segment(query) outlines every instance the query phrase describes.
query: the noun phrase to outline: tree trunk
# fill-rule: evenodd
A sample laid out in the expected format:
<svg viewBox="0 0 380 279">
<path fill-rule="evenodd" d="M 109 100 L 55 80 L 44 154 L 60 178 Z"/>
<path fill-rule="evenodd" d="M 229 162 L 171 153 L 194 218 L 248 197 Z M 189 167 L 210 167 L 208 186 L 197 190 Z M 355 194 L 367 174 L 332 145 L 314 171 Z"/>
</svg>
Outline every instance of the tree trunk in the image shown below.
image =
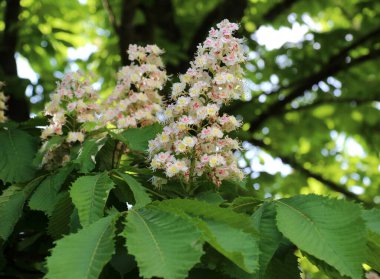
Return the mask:
<svg viewBox="0 0 380 279">
<path fill-rule="evenodd" d="M 25 84 L 22 80 L 18 78 L 16 61 L 15 56 L 19 33 L 19 22 L 18 18 L 21 10 L 20 0 L 7 0 L 4 17 L 5 27 L 2 38 L 0 48 L 0 81 L 4 81 L 6 83 L 6 87 L 4 88 L 5 94 L 9 96 L 7 116 L 11 119 L 17 121 L 24 121 L 28 119 L 30 112 L 29 103 L 24 93 L 25 91 Z"/>
</svg>

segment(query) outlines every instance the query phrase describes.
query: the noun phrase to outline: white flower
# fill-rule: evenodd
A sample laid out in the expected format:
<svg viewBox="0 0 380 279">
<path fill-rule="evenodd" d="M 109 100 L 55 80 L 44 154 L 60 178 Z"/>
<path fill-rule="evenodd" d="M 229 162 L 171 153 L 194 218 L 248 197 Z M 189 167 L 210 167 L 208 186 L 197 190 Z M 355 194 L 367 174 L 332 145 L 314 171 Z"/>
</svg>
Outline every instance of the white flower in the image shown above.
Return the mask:
<svg viewBox="0 0 380 279">
<path fill-rule="evenodd" d="M 174 98 L 178 96 L 182 93 L 186 86 L 186 84 L 181 82 L 177 83 L 174 83 L 172 89 L 172 95 Z"/>
<path fill-rule="evenodd" d="M 211 155 L 209 158 L 208 162 L 209 166 L 213 168 L 214 167 L 224 165 L 226 164 L 225 158 L 221 155 L 219 154 L 214 154 L 216 155 Z"/>
<path fill-rule="evenodd" d="M 84 140 L 84 133 L 80 132 L 69 132 L 67 137 L 66 140 L 66 141 L 70 143 L 71 142 L 77 142 L 75 141 L 83 142 Z"/>
<path fill-rule="evenodd" d="M 193 137 L 187 136 L 183 138 L 182 143 L 186 145 L 186 146 L 191 148 L 194 147 L 197 142 L 197 138 L 195 137 Z"/>
</svg>

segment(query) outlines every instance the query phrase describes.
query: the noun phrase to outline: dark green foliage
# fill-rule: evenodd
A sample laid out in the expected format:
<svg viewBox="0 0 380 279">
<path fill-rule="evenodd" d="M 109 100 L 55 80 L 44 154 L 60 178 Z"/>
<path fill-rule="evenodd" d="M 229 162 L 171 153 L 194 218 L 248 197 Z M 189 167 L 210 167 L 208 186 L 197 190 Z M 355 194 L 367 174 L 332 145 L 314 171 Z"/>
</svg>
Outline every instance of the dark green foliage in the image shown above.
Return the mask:
<svg viewBox="0 0 380 279">
<path fill-rule="evenodd" d="M 75 278 L 128 279 L 149 278 L 288 279 L 365 278 L 363 266 L 380 272 L 380 227 L 379 192 L 380 116 L 379 112 L 380 2 L 373 0 L 340 1 L 336 0 L 231 0 L 153 1 L 149 0 L 25 1 L 0 1 L 0 81 L 7 83 L 3 90 L 10 98 L 8 116 L 15 121 L 28 119 L 29 110 L 38 116 L 23 123 L 0 123 L 0 278 Z M 85 72 L 92 72 L 104 98 L 114 89 L 117 70 L 127 63 L 127 44 L 155 44 L 165 49 L 164 60 L 171 79 L 161 93 L 167 97 L 178 73 L 185 73 L 197 45 L 203 41 L 209 29 L 224 18 L 241 23 L 240 35 L 244 36 L 249 58 L 245 73 L 247 89 L 246 102 L 236 101 L 224 110 L 242 119 L 242 130 L 235 133 L 245 145 L 237 154 L 248 175 L 242 184 L 227 180 L 218 189 L 205 177 L 200 178 L 192 194 L 185 191 L 181 181 L 171 180 L 160 188 L 153 187 L 150 180 L 153 175 L 165 175 L 147 168 L 147 142 L 164 128 L 157 124 L 148 127 L 128 129 L 119 134 L 111 130 L 99 131 L 99 139 L 88 138 L 70 150 L 70 164 L 47 170 L 43 163 L 44 155 L 64 142 L 64 136 L 51 137 L 42 147 L 39 140 L 41 129 L 49 121 L 41 112 L 59 76 L 77 66 Z M 265 46 L 257 37 L 259 27 L 302 29 L 305 33 L 299 41 L 271 48 L 284 33 L 271 36 L 271 30 L 263 35 L 272 41 Z M 21 56 L 39 76 L 33 81 L 20 77 L 24 72 Z M 83 52 L 89 57 L 68 57 L 68 50 L 86 46 Z M 90 51 L 89 44 L 96 45 L 97 52 Z M 58 155 L 55 163 L 63 161 Z"/>
<path fill-rule="evenodd" d="M 31 163 L 31 162 L 34 157 L 37 150 L 37 142 L 34 137 L 23 131 L 11 128 L 0 130 L 0 179 L 5 182 L 25 182 L 31 179 L 35 173 L 35 169 Z"/>
</svg>

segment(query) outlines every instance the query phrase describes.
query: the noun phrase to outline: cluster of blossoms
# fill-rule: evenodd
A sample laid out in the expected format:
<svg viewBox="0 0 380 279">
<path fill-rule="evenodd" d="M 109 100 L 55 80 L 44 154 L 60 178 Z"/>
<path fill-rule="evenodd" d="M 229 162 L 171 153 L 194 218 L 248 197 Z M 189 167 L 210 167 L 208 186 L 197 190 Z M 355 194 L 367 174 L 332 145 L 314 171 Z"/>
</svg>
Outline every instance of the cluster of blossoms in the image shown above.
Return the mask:
<svg viewBox="0 0 380 279">
<path fill-rule="evenodd" d="M 158 93 L 163 87 L 167 79 L 166 71 L 163 68 L 163 63 L 160 56 L 164 51 L 154 45 L 148 45 L 145 47 L 134 45 L 130 45 L 128 51 L 129 58 L 132 62 L 131 65 L 123 67 L 118 73 L 117 85 L 110 96 L 106 101 L 104 113 L 102 117 L 103 124 L 111 123 L 119 129 L 125 129 L 131 127 L 139 127 L 148 125 L 157 122 L 156 114 L 162 110 L 162 98 Z"/>
<path fill-rule="evenodd" d="M 77 142 L 83 142 L 85 137 L 85 124 L 97 121 L 100 110 L 100 106 L 96 103 L 98 99 L 98 94 L 92 87 L 89 80 L 84 77 L 82 73 L 78 72 L 66 74 L 60 83 L 59 82 L 55 92 L 52 96 L 50 101 L 45 108 L 45 115 L 50 115 L 49 124 L 42 132 L 41 137 L 44 141 L 55 135 L 65 136 L 65 142 L 58 146 L 49 150 L 44 156 L 43 164 L 59 158 L 63 161 L 58 164 L 62 164 L 69 160 L 69 152 L 70 144 Z"/>
<path fill-rule="evenodd" d="M 243 173 L 238 167 L 233 151 L 239 148 L 239 143 L 234 139 L 229 138 L 225 133 L 231 132 L 240 126 L 240 122 L 235 117 L 220 113 L 221 106 L 241 97 L 243 90 L 242 78 L 243 71 L 240 65 L 246 59 L 243 51 L 242 40 L 234 37 L 233 33 L 238 29 L 238 25 L 225 20 L 217 25 L 217 29 L 211 29 L 208 37 L 203 44 L 199 46 L 195 59 L 186 73 L 179 77 L 180 82 L 174 84 L 172 90 L 172 98 L 174 102 L 168 106 L 164 112 L 166 125 L 162 133 L 149 143 L 149 150 L 151 158 L 151 166 L 153 170 L 162 169 L 168 177 L 177 177 L 189 183 L 197 176 L 207 175 L 218 187 L 224 179 L 243 179 Z"/>
<path fill-rule="evenodd" d="M 5 116 L 5 112 L 7 109 L 6 103 L 8 99 L 9 98 L 5 96 L 3 92 L 0 92 L 0 123 L 5 123 L 3 122 L 7 121 L 7 117 Z M 0 91 L 4 85 L 4 83 L 0 82 Z"/>
</svg>

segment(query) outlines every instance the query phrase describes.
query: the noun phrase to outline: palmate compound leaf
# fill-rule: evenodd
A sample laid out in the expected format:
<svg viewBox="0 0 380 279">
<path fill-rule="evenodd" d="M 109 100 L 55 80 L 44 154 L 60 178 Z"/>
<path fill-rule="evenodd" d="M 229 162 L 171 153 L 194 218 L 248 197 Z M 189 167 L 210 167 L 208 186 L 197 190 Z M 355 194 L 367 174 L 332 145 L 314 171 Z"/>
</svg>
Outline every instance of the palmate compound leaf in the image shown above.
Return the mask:
<svg viewBox="0 0 380 279">
<path fill-rule="evenodd" d="M 300 195 L 288 199 L 284 199 L 276 201 L 277 218 L 277 224 L 280 231 L 300 249 L 336 268 L 341 274 L 356 279 L 362 277 L 362 270 L 361 265 L 365 260 L 365 249 L 366 247 L 364 222 L 361 218 L 361 210 L 359 205 L 342 200 L 335 200 L 320 196 L 314 195 L 310 195 L 304 196 Z"/>
<path fill-rule="evenodd" d="M 147 278 L 158 277 L 166 279 L 179 279 L 186 278 L 189 271 L 195 264 L 199 262 L 203 252 L 201 235 L 197 228 L 190 222 L 186 218 L 182 218 L 174 213 L 168 212 L 160 209 L 154 206 L 149 206 L 137 210 L 135 209 L 129 211 L 126 219 L 125 228 L 122 234 L 126 239 L 126 243 L 129 253 L 135 256 L 140 272 L 140 276 Z"/>
<path fill-rule="evenodd" d="M 186 199 L 173 199 L 155 203 L 158 207 L 188 216 L 193 223 L 198 227 L 201 232 L 203 237 L 211 246 L 246 272 L 252 273 L 257 270 L 259 263 L 259 237 L 257 232 L 253 225 L 253 221 L 246 215 L 237 213 L 228 208 L 222 208 L 216 205 L 210 204 L 202 201 Z"/>
<path fill-rule="evenodd" d="M 4 191 L 0 197 L 0 237 L 5 241 L 12 232 L 15 225 L 22 214 L 24 204 L 32 192 L 38 185 L 44 177 L 44 175 L 33 180 L 25 185 L 13 185 L 4 190 Z"/>
<path fill-rule="evenodd" d="M 57 241 L 55 246 L 52 250 L 51 256 L 47 258 L 47 266 L 48 272 L 45 279 L 65 279 L 69 278 L 82 279 L 97 279 L 106 263 L 110 260 L 114 251 L 114 246 L 115 226 L 114 224 L 115 216 L 109 216 L 100 219 L 74 234 L 68 235 Z"/>
<path fill-rule="evenodd" d="M 68 165 L 58 170 L 56 173 L 55 173 L 45 178 L 37 188 L 32 195 L 30 199 L 28 204 L 30 208 L 34 210 L 38 210 L 42 211 L 49 216 L 51 215 L 56 203 L 60 196 L 59 192 L 63 184 L 73 169 L 73 165 Z"/>
<path fill-rule="evenodd" d="M 148 194 L 145 192 L 145 188 L 134 178 L 130 175 L 122 172 L 117 172 L 128 185 L 130 188 L 133 194 L 135 201 L 134 208 L 138 209 L 148 204 L 152 201 Z"/>
<path fill-rule="evenodd" d="M 79 171 L 82 173 L 88 173 L 93 170 L 96 164 L 95 158 L 100 149 L 104 146 L 105 143 L 107 138 L 105 137 L 104 137 L 96 139 L 96 138 L 85 140 L 80 149 L 79 152 L 78 157 L 73 161 L 79 165 Z"/>
<path fill-rule="evenodd" d="M 35 139 L 27 133 L 20 130 L 9 128 L 0 131 L 0 180 L 7 182 L 25 182 L 32 178 L 35 172 L 35 168 L 32 164 L 33 159 L 37 151 L 37 143 Z"/>
<path fill-rule="evenodd" d="M 114 187 L 114 183 L 108 176 L 107 171 L 99 174 L 91 176 L 87 176 L 79 177 L 73 184 L 70 190 L 70 195 L 74 204 L 78 211 L 80 222 L 83 227 L 87 226 L 104 216 L 104 209 L 110 190 Z"/>
</svg>

